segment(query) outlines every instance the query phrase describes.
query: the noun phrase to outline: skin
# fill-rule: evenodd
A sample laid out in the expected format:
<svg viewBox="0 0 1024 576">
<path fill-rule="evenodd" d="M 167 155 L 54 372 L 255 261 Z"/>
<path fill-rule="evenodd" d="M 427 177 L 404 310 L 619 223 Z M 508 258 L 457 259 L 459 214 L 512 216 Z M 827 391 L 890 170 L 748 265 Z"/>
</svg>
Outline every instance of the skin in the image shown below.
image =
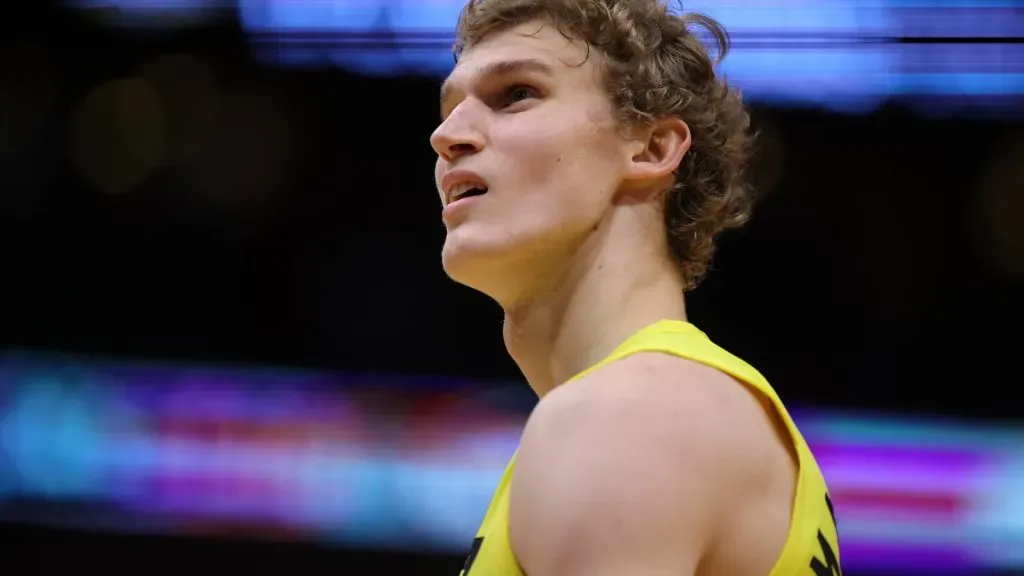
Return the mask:
<svg viewBox="0 0 1024 576">
<path fill-rule="evenodd" d="M 767 574 L 781 551 L 788 528 L 797 468 L 782 427 L 767 402 L 725 374 L 679 358 L 657 354 L 639 354 L 611 364 L 568 384 L 563 383 L 598 362 L 636 330 L 662 319 L 686 319 L 682 286 L 665 240 L 660 203 L 691 140 L 687 124 L 674 117 L 628 131 L 618 126 L 601 82 L 601 55 L 540 21 L 493 34 L 465 52 L 442 90 L 441 123 L 430 139 L 438 157 L 435 176 L 444 205 L 443 177 L 451 170 L 472 170 L 487 182 L 488 192 L 464 209 L 445 214 L 447 237 L 441 256 L 445 270 L 455 280 L 488 294 L 503 307 L 505 345 L 541 399 L 524 430 L 511 495 L 510 526 L 513 549 L 529 576 L 705 574 Z"/>
</svg>

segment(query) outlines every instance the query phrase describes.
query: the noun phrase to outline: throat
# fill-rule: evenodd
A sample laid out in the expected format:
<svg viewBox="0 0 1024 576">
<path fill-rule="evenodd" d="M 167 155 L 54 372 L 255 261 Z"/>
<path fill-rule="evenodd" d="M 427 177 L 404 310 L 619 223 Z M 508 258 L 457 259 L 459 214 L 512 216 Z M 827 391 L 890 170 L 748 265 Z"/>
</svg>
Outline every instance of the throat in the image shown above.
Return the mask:
<svg viewBox="0 0 1024 576">
<path fill-rule="evenodd" d="M 502 336 L 506 348 L 537 395 L 543 397 L 546 393 L 603 360 L 634 333 L 661 320 L 686 320 L 685 306 L 682 289 L 678 282 L 624 283 L 615 287 L 613 279 L 591 285 L 592 290 L 576 290 L 569 297 L 506 308 Z"/>
</svg>

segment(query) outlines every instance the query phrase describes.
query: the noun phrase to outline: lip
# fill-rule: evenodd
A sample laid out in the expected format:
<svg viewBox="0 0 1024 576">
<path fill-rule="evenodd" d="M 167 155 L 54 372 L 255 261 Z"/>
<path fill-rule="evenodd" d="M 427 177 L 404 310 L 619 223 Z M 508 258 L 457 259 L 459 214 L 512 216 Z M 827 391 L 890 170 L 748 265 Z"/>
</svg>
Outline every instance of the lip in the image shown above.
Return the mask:
<svg viewBox="0 0 1024 576">
<path fill-rule="evenodd" d="M 440 183 L 445 196 L 446 205 L 453 205 L 469 198 L 463 199 L 452 202 L 451 197 L 452 190 L 456 187 L 461 185 L 468 184 L 482 188 L 488 188 L 486 181 L 476 173 L 468 170 L 457 169 L 448 172 L 443 176 Z"/>
<path fill-rule="evenodd" d="M 482 196 L 468 196 L 447 204 L 443 208 L 441 216 L 443 221 L 450 224 L 455 222 L 460 214 L 463 213 L 477 201 L 484 197 Z"/>
</svg>

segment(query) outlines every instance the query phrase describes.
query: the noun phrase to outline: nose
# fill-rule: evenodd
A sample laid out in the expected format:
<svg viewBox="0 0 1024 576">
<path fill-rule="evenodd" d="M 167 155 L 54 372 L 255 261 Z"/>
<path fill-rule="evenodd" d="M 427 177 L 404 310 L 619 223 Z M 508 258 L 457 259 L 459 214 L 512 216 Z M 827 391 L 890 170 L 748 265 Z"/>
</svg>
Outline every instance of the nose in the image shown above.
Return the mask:
<svg viewBox="0 0 1024 576">
<path fill-rule="evenodd" d="M 484 148 L 484 138 L 478 126 L 479 122 L 473 115 L 470 103 L 463 101 L 438 127 L 430 137 L 431 146 L 439 156 L 448 162 L 452 162 L 462 157 L 475 154 Z"/>
</svg>

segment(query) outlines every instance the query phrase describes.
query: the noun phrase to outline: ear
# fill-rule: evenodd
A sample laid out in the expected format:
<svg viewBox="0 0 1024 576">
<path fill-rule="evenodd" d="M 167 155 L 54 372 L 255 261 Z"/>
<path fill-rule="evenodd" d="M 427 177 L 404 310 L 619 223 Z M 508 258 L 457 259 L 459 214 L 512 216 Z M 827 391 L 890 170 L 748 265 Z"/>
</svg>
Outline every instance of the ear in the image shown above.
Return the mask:
<svg viewBox="0 0 1024 576">
<path fill-rule="evenodd" d="M 675 173 L 683 157 L 691 146 L 691 135 L 688 125 L 682 120 L 676 117 L 669 117 L 660 120 L 637 133 L 630 150 L 632 154 L 626 176 L 632 184 L 639 186 L 656 182 L 671 176 Z"/>
</svg>

